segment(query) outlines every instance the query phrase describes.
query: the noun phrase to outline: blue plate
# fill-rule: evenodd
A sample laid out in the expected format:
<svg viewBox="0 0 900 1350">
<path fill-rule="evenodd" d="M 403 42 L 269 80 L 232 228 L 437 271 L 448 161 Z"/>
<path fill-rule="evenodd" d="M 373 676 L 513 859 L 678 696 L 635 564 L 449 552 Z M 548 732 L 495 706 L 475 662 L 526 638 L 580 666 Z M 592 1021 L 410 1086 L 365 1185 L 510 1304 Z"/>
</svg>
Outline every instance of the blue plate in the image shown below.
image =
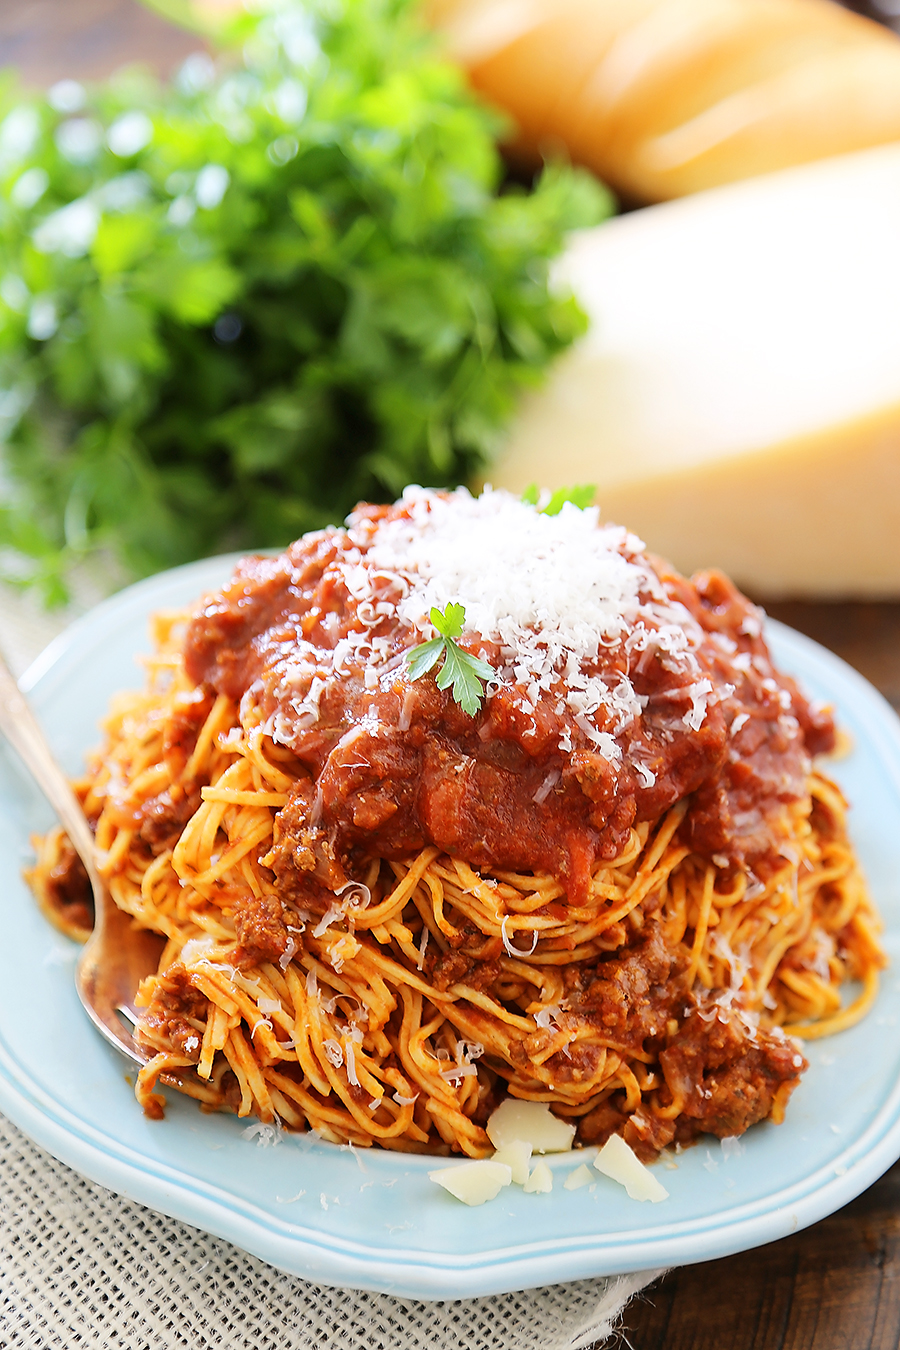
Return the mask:
<svg viewBox="0 0 900 1350">
<path fill-rule="evenodd" d="M 362 1153 L 297 1134 L 263 1147 L 235 1117 L 202 1115 L 193 1102 L 173 1095 L 164 1122 L 147 1121 L 134 1101 L 127 1065 L 94 1031 L 77 1001 L 72 976 L 78 949 L 47 926 L 19 876 L 30 855 L 28 837 L 52 821 L 48 808 L 10 752 L 0 751 L 0 903 L 5 940 L 0 951 L 0 1107 L 26 1133 L 71 1167 L 122 1194 L 233 1242 L 278 1267 L 320 1282 L 428 1299 L 480 1296 L 544 1284 L 720 1257 L 780 1237 L 826 1216 L 863 1190 L 900 1156 L 900 983 L 894 967 L 886 973 L 877 1006 L 861 1026 L 809 1047 L 811 1067 L 791 1101 L 784 1126 L 760 1125 L 747 1134 L 741 1154 L 727 1157 L 716 1140 L 692 1149 L 657 1170 L 671 1197 L 659 1205 L 632 1203 L 618 1186 L 599 1176 L 594 1187 L 568 1192 L 561 1184 L 575 1161 L 570 1154 L 550 1160 L 557 1182 L 549 1195 L 527 1195 L 514 1186 L 478 1210 L 461 1205 L 427 1179 L 432 1160 L 372 1150 Z M 226 578 L 232 559 L 212 559 L 167 573 L 129 588 L 74 625 L 33 666 L 23 682 L 65 769 L 77 773 L 112 693 L 141 683 L 133 655 L 148 648 L 147 617 L 152 610 L 183 605 Z M 848 666 L 807 639 L 773 622 L 768 631 L 777 660 L 815 695 L 833 703 L 856 748 L 833 769 L 853 805 L 852 832 L 887 927 L 887 948 L 896 961 L 900 919 L 900 724 L 882 698 Z"/>
</svg>

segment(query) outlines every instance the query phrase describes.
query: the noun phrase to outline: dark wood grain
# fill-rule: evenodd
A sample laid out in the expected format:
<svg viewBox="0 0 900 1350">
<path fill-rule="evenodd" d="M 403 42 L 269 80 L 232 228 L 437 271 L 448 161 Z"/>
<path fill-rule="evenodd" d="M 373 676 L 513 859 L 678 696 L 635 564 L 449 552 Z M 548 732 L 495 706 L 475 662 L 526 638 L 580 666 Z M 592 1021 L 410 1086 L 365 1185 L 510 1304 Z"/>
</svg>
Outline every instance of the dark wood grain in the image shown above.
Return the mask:
<svg viewBox="0 0 900 1350">
<path fill-rule="evenodd" d="M 633 1350 L 895 1350 L 900 1344 L 900 1163 L 869 1190 L 833 1216 L 796 1235 L 737 1256 L 674 1271 L 632 1304 L 626 1315 L 626 1337 Z"/>
<path fill-rule="evenodd" d="M 635 1350 L 900 1350 L 900 1163 L 859 1198 L 833 1216 L 790 1238 L 727 1259 L 676 1269 L 638 1299 L 626 1313 L 623 1340 Z M 164 23 L 132 0 L 0 0 L 0 65 L 16 65 L 30 84 L 45 85 L 63 77 L 96 78 L 132 61 L 141 60 L 165 74 L 198 47 L 197 39 Z M 768 607 L 771 614 L 831 648 L 862 673 L 900 710 L 900 604 L 781 602 Z M 854 0 L 854 7 L 875 15 L 874 0 Z M 898 8 L 894 0 L 881 0 L 880 16 Z"/>
<path fill-rule="evenodd" d="M 63 78 L 92 79 L 104 77 L 123 65 L 139 62 L 164 75 L 175 69 L 188 55 L 202 46 L 196 36 L 170 25 L 135 0 L 0 0 L 0 67 L 15 67 L 26 84 L 43 88 Z"/>
<path fill-rule="evenodd" d="M 866 677 L 896 708 L 900 711 L 900 603 L 816 603 L 799 601 L 773 603 L 765 606 L 770 615 L 805 633 L 836 653 Z"/>
</svg>

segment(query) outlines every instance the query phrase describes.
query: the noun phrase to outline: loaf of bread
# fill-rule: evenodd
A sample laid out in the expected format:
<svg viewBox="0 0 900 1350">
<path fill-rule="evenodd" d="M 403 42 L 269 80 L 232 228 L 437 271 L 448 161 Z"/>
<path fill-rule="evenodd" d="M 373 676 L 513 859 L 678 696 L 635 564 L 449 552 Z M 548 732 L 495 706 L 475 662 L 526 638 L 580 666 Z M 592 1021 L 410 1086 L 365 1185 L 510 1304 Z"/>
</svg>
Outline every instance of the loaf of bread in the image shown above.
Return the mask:
<svg viewBox="0 0 900 1350">
<path fill-rule="evenodd" d="M 515 119 L 517 148 L 534 156 L 558 146 L 573 160 L 589 166 L 626 197 L 638 201 L 659 201 L 779 169 L 900 139 L 900 39 L 893 32 L 828 0 L 425 0 L 431 20 L 444 31 L 449 50 L 466 67 L 474 85 Z"/>
</svg>

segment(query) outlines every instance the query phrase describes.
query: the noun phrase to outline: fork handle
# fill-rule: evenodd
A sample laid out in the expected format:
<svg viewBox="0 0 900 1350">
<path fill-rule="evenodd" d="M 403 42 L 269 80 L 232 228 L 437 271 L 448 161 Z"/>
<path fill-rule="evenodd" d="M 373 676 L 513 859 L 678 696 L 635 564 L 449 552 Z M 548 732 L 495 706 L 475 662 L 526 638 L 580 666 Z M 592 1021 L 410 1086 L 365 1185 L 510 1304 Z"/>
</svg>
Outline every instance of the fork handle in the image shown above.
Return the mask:
<svg viewBox="0 0 900 1350">
<path fill-rule="evenodd" d="M 92 832 L 79 802 L 67 779 L 54 758 L 30 707 L 5 661 L 0 654 L 0 731 L 16 751 L 47 798 L 85 867 L 93 887 L 97 880 Z"/>
</svg>

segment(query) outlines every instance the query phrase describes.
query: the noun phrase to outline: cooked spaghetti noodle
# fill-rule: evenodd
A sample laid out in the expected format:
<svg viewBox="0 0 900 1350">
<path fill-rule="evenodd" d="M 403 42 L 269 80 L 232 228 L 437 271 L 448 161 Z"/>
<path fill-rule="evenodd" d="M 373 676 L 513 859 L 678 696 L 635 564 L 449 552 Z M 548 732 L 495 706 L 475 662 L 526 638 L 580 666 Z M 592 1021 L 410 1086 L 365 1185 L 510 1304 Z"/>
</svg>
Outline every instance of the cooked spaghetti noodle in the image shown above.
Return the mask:
<svg viewBox="0 0 900 1350">
<path fill-rule="evenodd" d="M 792 1035 L 820 1036 L 853 1024 L 873 1001 L 881 958 L 875 916 L 846 834 L 844 799 L 811 764 L 808 751 L 829 746 L 831 722 L 771 667 L 754 609 L 716 575 L 687 582 L 641 554 L 638 541 L 568 507 L 557 521 L 496 493 L 478 500 L 418 493 L 395 508 L 359 512 L 349 530 L 308 537 L 278 560 L 249 560 L 222 595 L 206 599 L 192 615 L 157 615 L 146 692 L 119 697 L 106 725 L 106 742 L 79 789 L 115 903 L 167 940 L 158 973 L 143 984 L 137 1040 L 149 1055 L 136 1094 L 149 1115 L 161 1115 L 160 1075 L 211 1109 L 226 1109 L 357 1145 L 486 1156 L 485 1120 L 505 1094 L 549 1103 L 590 1144 L 618 1130 L 643 1157 L 704 1131 L 728 1137 L 767 1117 L 778 1121 L 806 1063 Z M 603 580 L 601 631 L 554 645 L 552 604 L 544 599 L 540 630 L 525 606 L 518 633 L 504 619 L 467 628 L 461 642 L 497 670 L 480 713 L 469 718 L 430 677 L 411 682 L 404 657 L 429 628 L 402 608 L 412 595 L 424 614 L 436 586 L 478 618 L 475 570 L 454 587 L 448 565 L 411 556 L 418 538 L 437 556 L 456 531 L 471 552 L 470 518 L 480 513 L 500 528 L 509 515 L 517 537 L 532 529 L 555 569 L 571 535 L 603 536 L 604 559 L 636 569 L 638 576 Z M 31 884 L 49 901 L 67 841 L 55 830 L 41 844 Z M 503 563 L 501 527 L 496 567 L 483 584 L 521 612 Z M 859 996 L 842 1005 L 841 985 L 860 980 Z"/>
</svg>

